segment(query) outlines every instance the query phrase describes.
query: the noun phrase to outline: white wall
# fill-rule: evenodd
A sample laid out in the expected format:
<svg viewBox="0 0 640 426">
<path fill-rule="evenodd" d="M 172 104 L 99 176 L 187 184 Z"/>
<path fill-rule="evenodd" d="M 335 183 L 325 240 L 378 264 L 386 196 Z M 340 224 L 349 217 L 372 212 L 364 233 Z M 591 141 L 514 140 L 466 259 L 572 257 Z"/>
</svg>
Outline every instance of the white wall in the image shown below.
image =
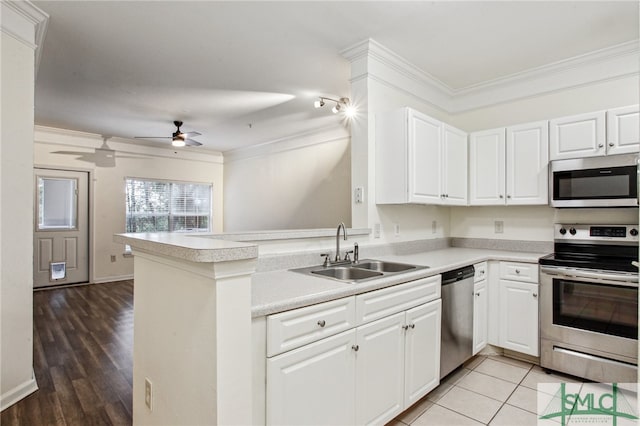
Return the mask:
<svg viewBox="0 0 640 426">
<path fill-rule="evenodd" d="M 283 141 L 225 154 L 224 173 L 225 196 L 224 205 L 224 232 L 335 227 L 339 223 L 351 224 L 350 194 L 351 188 L 351 150 L 348 130 L 341 124 L 319 133 L 291 140 Z"/>
<path fill-rule="evenodd" d="M 451 121 L 455 126 L 470 132 L 594 111 L 640 103 L 640 94 L 639 76 L 589 85 L 483 108 L 452 116 Z M 483 238 L 541 241 L 553 240 L 552 223 L 592 223 L 596 221 L 603 223 L 638 223 L 637 209 L 556 209 L 546 206 L 526 206 L 494 207 L 451 207 L 451 237 Z M 498 234 L 494 232 L 494 220 L 504 220 L 504 233 Z"/>
<path fill-rule="evenodd" d="M 2 29 L 0 33 L 1 67 L 1 104 L 0 108 L 1 122 L 0 163 L 0 242 L 0 372 L 0 409 L 6 408 L 37 389 L 32 367 L 33 363 L 32 296 L 33 282 L 32 262 L 33 254 L 33 134 L 34 112 L 34 67 L 33 24 L 25 23 L 31 30 L 31 44 L 6 32 L 10 11 L 1 6 L 2 16 Z"/>
<path fill-rule="evenodd" d="M 131 277 L 133 273 L 133 258 L 123 256 L 123 246 L 112 241 L 113 234 L 125 232 L 125 177 L 131 177 L 213 183 L 213 232 L 221 232 L 223 219 L 222 201 L 223 195 L 223 162 L 221 153 L 189 148 L 178 149 L 164 148 L 160 146 L 148 146 L 120 139 L 108 140 L 108 146 L 116 151 L 115 167 L 99 167 L 92 161 L 95 148 L 99 148 L 103 143 L 102 137 L 97 135 L 43 127 L 37 127 L 35 135 L 34 159 L 35 165 L 92 171 L 93 182 L 90 182 L 93 204 L 91 231 L 93 235 L 93 242 L 90 249 L 90 257 L 94 260 L 91 275 L 93 282 L 112 281 Z M 111 255 L 116 255 L 116 262 L 111 262 Z"/>
</svg>

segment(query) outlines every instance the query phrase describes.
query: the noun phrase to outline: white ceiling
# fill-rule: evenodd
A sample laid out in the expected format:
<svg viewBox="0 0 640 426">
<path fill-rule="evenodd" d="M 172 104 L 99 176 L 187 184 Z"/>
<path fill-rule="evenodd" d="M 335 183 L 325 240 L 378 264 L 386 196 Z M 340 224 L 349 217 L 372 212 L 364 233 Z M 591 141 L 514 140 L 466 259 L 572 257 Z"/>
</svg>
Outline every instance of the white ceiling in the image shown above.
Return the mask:
<svg viewBox="0 0 640 426">
<path fill-rule="evenodd" d="M 172 1 L 39 1 L 34 3 L 50 15 L 36 86 L 36 124 L 120 137 L 171 135 L 175 118 L 185 121 L 182 131 L 198 130 L 203 135 L 196 138 L 207 149 L 227 151 L 325 127 L 339 119 L 326 109 L 315 110 L 311 104 L 318 95 L 335 97 L 349 95 L 350 66 L 339 52 L 369 37 L 408 60 L 454 91 L 639 38 L 638 1 L 522 2 L 391 1 L 255 2 Z"/>
</svg>

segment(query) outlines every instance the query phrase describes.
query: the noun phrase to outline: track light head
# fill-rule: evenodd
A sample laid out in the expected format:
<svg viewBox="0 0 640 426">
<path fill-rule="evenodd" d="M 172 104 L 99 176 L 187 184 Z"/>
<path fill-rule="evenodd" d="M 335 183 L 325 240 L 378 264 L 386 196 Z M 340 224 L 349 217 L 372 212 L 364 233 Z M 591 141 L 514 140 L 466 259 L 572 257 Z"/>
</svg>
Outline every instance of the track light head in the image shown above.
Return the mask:
<svg viewBox="0 0 640 426">
<path fill-rule="evenodd" d="M 336 103 L 334 107 L 332 108 L 332 112 L 335 114 L 339 112 L 341 109 L 341 105 L 340 103 Z"/>
<path fill-rule="evenodd" d="M 319 108 L 325 105 L 324 100 L 325 99 L 321 98 L 320 99 L 315 101 L 314 104 L 314 106 L 315 108 Z"/>
</svg>

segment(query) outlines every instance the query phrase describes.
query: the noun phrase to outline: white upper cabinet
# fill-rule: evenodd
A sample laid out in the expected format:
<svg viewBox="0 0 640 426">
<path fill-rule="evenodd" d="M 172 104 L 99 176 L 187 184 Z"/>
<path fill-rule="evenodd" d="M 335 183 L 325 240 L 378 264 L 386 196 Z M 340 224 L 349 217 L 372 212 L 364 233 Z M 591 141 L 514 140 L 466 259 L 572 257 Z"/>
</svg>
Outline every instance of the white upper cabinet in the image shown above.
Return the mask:
<svg viewBox="0 0 640 426">
<path fill-rule="evenodd" d="M 470 205 L 501 205 L 548 204 L 548 122 L 543 121 L 471 133 L 470 138 Z"/>
<path fill-rule="evenodd" d="M 631 106 L 612 109 L 607 111 L 607 155 L 620 154 L 635 153 L 639 151 L 640 145 L 640 113 L 638 104 Z"/>
<path fill-rule="evenodd" d="M 548 121 L 542 121 L 514 126 L 507 128 L 506 149 L 506 203 L 512 205 L 527 204 L 548 204 Z"/>
<path fill-rule="evenodd" d="M 441 173 L 442 179 L 441 185 L 443 202 L 450 205 L 466 205 L 468 192 L 467 187 L 467 164 L 468 152 L 467 133 L 446 124 L 443 124 L 443 137 L 441 146 L 442 152 L 442 161 L 441 159 L 442 171 Z"/>
<path fill-rule="evenodd" d="M 376 115 L 376 204 L 438 204 L 467 205 L 467 137 L 466 133 L 410 108 L 403 108 Z"/>
<path fill-rule="evenodd" d="M 589 157 L 605 155 L 606 151 L 605 144 L 605 111 L 594 112 L 555 119 L 550 121 L 550 160 Z"/>
<path fill-rule="evenodd" d="M 470 196 L 470 205 L 489 205 L 504 204 L 505 184 L 505 128 L 470 133 Z"/>
</svg>

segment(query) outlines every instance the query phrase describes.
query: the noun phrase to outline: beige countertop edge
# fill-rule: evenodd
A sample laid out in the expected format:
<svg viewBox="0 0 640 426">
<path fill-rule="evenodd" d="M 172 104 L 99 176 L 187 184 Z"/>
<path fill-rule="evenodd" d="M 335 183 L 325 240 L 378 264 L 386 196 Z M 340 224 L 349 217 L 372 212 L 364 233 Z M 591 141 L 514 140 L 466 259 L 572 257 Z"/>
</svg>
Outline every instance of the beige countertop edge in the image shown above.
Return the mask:
<svg viewBox="0 0 640 426">
<path fill-rule="evenodd" d="M 442 273 L 450 270 L 485 261 L 509 261 L 537 263 L 539 258 L 548 253 L 515 252 L 496 250 L 457 248 L 444 249 L 409 255 L 382 256 L 376 259 L 408 263 L 430 267 L 427 269 L 389 276 L 358 283 L 345 283 L 325 278 L 308 276 L 287 270 L 254 274 L 252 285 L 252 317 L 255 318 L 354 295 L 359 294 Z"/>
<path fill-rule="evenodd" d="M 223 262 L 253 259 L 258 258 L 258 246 L 254 244 L 241 243 L 219 240 L 194 238 L 190 235 L 160 234 L 116 234 L 113 238 L 114 242 L 130 245 L 134 251 L 138 249 L 152 254 L 156 254 L 197 263 Z"/>
</svg>

